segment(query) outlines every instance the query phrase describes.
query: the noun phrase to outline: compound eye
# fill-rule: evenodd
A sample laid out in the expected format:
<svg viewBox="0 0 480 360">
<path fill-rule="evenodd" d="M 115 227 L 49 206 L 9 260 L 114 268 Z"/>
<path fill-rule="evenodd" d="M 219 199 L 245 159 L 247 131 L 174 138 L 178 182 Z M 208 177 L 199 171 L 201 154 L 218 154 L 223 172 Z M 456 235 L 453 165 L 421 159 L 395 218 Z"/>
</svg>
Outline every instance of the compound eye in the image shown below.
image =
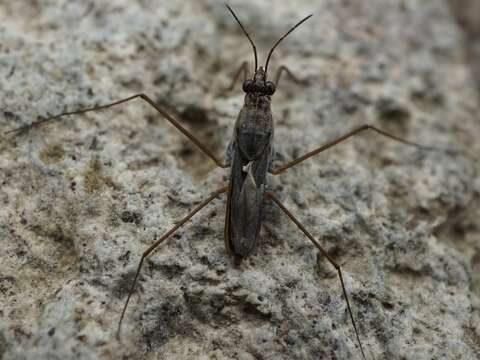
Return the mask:
<svg viewBox="0 0 480 360">
<path fill-rule="evenodd" d="M 274 83 L 270 81 L 267 81 L 266 84 L 266 91 L 267 95 L 273 95 L 275 93 L 276 87 Z"/>
<path fill-rule="evenodd" d="M 243 83 L 243 84 L 242 88 L 245 93 L 247 93 L 251 92 L 252 87 L 253 83 L 253 81 L 251 80 L 245 80 Z"/>
</svg>

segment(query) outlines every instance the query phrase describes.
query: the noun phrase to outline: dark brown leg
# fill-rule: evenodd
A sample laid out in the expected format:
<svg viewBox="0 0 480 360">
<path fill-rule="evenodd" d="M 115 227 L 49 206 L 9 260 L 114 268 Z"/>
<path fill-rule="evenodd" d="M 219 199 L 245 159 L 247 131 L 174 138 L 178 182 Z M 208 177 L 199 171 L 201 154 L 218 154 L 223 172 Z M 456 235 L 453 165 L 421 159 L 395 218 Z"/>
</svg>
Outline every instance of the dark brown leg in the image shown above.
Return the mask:
<svg viewBox="0 0 480 360">
<path fill-rule="evenodd" d="M 225 94 L 228 95 L 234 88 L 239 79 L 243 72 L 243 80 L 244 82 L 247 78 L 248 74 L 248 62 L 244 61 L 238 69 L 235 74 L 232 80 L 231 84 L 228 88 L 224 89 Z"/>
<path fill-rule="evenodd" d="M 228 187 L 225 187 L 218 190 L 213 193 L 205 200 L 194 209 L 184 218 L 176 225 L 159 239 L 157 240 L 143 253 L 139 263 L 137 269 L 135 276 L 128 294 L 128 296 L 123 309 L 121 315 L 118 326 L 117 333 L 117 340 L 120 336 L 121 325 L 129 302 L 134 290 L 139 274 L 145 258 L 149 256 L 162 242 L 168 238 L 182 226 L 188 221 L 198 212 L 212 201 L 218 196 L 228 190 Z"/>
<path fill-rule="evenodd" d="M 137 94 L 109 104 L 97 106 L 90 108 L 67 112 L 48 118 L 42 119 L 32 123 L 6 132 L 6 134 L 13 133 L 20 133 L 50 122 L 60 119 L 62 117 L 70 115 L 87 113 L 88 112 L 100 110 L 112 107 L 132 100 L 138 98 L 142 99 L 155 109 L 168 121 L 181 132 L 190 140 L 202 151 L 215 162 L 216 165 L 222 168 L 228 167 L 218 159 L 208 148 L 186 129 L 174 118 L 152 100 L 151 98 L 144 94 Z"/>
<path fill-rule="evenodd" d="M 426 150 L 449 151 L 448 149 L 443 149 L 435 147 L 429 146 L 425 146 L 400 138 L 396 136 L 383 131 L 373 126 L 369 125 L 363 125 L 350 132 L 336 139 L 330 141 L 316 149 L 305 154 L 290 162 L 270 171 L 272 175 L 277 175 L 294 166 L 336 145 L 366 130 L 371 130 L 377 133 L 389 138 L 407 145 L 413 146 L 417 148 L 422 150 Z"/>
<path fill-rule="evenodd" d="M 281 66 L 280 66 L 276 73 L 275 80 L 275 84 L 276 88 L 278 88 L 278 84 L 282 74 L 285 72 L 293 82 L 298 83 L 296 84 L 304 85 L 308 84 L 308 80 L 306 79 L 300 79 L 295 76 L 289 68 L 283 65 Z"/>
<path fill-rule="evenodd" d="M 282 203 L 278 200 L 274 194 L 270 192 L 266 192 L 266 197 L 270 199 L 289 217 L 306 236 L 310 239 L 319 250 L 324 257 L 334 266 L 338 274 L 350 317 L 361 352 L 364 360 L 366 360 L 362 344 L 360 340 L 359 335 L 355 321 L 353 315 L 344 282 L 342 272 L 340 267 L 326 251 L 320 244 L 305 228 L 294 216 L 289 210 L 284 207 Z"/>
</svg>

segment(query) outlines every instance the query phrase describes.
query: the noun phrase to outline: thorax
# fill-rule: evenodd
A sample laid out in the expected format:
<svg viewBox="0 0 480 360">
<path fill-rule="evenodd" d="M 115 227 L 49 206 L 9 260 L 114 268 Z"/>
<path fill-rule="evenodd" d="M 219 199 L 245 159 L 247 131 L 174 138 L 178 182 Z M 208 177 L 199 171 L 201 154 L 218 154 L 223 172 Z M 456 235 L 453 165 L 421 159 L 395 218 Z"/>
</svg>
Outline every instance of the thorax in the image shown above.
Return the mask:
<svg viewBox="0 0 480 360">
<path fill-rule="evenodd" d="M 270 96 L 260 96 L 252 94 L 247 94 L 245 98 L 245 103 L 240 112 L 235 125 L 234 136 L 234 141 L 237 145 L 237 149 L 240 153 L 241 157 L 247 162 L 258 161 L 270 150 L 273 139 L 273 119 L 270 106 L 271 101 Z"/>
</svg>

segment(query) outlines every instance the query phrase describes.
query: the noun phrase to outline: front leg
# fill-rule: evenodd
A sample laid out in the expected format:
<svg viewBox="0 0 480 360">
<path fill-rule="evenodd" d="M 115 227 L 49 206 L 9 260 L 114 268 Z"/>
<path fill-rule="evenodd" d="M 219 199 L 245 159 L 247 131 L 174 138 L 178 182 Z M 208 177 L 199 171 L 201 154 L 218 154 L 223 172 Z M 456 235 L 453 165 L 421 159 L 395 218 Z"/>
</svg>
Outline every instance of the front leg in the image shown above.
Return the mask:
<svg viewBox="0 0 480 360">
<path fill-rule="evenodd" d="M 283 73 L 287 73 L 286 74 L 291 80 L 297 84 L 302 85 L 308 85 L 309 81 L 308 82 L 308 78 L 302 79 L 300 79 L 294 75 L 294 74 L 287 66 L 283 65 L 281 65 L 278 69 L 275 76 L 275 84 L 276 88 L 278 88 L 278 84 Z"/>
<path fill-rule="evenodd" d="M 231 83 L 230 86 L 224 89 L 225 96 L 231 93 L 235 87 L 235 86 L 243 73 L 243 80 L 244 82 L 247 78 L 248 74 L 248 62 L 244 61 L 240 66 L 237 71 L 236 71 Z"/>
</svg>

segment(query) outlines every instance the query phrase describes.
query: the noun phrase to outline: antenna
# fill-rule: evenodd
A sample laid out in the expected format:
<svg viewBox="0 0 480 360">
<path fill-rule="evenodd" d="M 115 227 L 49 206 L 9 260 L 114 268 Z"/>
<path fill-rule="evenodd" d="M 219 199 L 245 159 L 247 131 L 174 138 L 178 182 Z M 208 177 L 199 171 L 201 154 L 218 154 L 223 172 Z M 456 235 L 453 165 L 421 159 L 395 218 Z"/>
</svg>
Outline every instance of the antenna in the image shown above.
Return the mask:
<svg viewBox="0 0 480 360">
<path fill-rule="evenodd" d="M 257 71 L 258 65 L 258 58 L 257 54 L 256 47 L 253 41 L 236 15 L 230 6 L 226 4 L 226 6 L 238 23 L 246 36 L 249 40 L 253 48 L 255 60 L 255 72 Z"/>
<path fill-rule="evenodd" d="M 294 26 L 278 40 L 277 41 L 273 46 L 270 51 L 268 55 L 265 67 L 265 73 L 267 73 L 267 69 L 268 67 L 269 61 L 274 50 L 285 37 L 286 37 L 299 26 L 308 19 L 314 15 L 312 14 L 303 19 Z"/>
</svg>

